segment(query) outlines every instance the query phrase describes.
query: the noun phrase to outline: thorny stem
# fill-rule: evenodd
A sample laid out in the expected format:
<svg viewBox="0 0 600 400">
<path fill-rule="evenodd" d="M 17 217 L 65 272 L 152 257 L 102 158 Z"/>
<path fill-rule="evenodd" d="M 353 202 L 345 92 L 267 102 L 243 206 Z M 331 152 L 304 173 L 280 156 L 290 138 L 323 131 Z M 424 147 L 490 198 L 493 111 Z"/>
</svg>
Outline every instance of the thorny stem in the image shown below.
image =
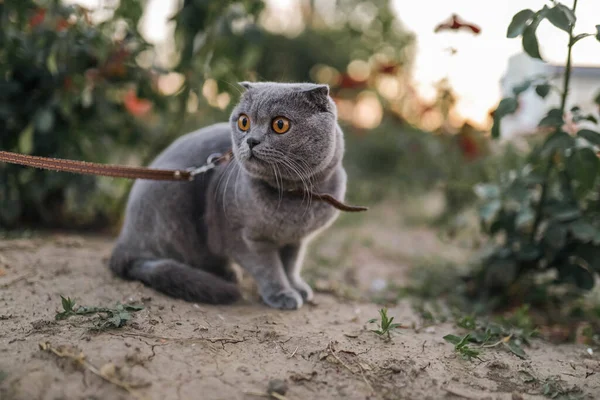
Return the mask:
<svg viewBox="0 0 600 400">
<path fill-rule="evenodd" d="M 539 202 L 537 205 L 535 218 L 531 235 L 531 242 L 535 239 L 536 234 L 542 219 L 543 208 L 547 195 L 549 184 L 550 175 L 554 165 L 554 158 L 555 152 L 550 154 L 542 186 L 542 191 Z M 561 116 L 565 114 L 567 99 L 569 92 L 572 64 L 572 49 L 574 45 L 573 40 L 573 36 L 574 24 L 571 24 L 569 31 L 568 52 L 566 65 L 564 75 L 564 82 L 561 103 Z M 572 10 L 574 15 L 576 12 L 578 0 L 574 0 Z"/>
</svg>

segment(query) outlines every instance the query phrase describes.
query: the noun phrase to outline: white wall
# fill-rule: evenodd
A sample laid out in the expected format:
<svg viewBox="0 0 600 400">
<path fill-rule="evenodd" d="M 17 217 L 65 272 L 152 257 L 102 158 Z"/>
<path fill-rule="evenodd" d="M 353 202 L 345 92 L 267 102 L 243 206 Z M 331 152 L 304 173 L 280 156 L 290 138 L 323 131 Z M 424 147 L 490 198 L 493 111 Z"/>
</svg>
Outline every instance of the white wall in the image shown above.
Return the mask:
<svg viewBox="0 0 600 400">
<path fill-rule="evenodd" d="M 501 137 L 508 139 L 521 135 L 529 134 L 534 132 L 539 122 L 550 108 L 559 108 L 561 99 L 560 92 L 553 90 L 544 100 L 535 93 L 534 87 L 519 95 L 520 109 L 514 114 L 503 118 L 501 128 Z M 511 96 L 513 87 L 532 77 L 543 75 L 551 79 L 552 84 L 562 90 L 563 83 L 562 74 L 557 68 L 530 57 L 525 54 L 520 54 L 510 58 L 507 70 L 501 82 L 501 90 L 503 97 Z M 587 114 L 595 114 L 598 118 L 598 108 L 593 101 L 596 96 L 600 91 L 600 66 L 597 72 L 581 74 L 576 71 L 571 75 L 570 92 L 567 103 L 567 109 L 577 105 Z"/>
</svg>

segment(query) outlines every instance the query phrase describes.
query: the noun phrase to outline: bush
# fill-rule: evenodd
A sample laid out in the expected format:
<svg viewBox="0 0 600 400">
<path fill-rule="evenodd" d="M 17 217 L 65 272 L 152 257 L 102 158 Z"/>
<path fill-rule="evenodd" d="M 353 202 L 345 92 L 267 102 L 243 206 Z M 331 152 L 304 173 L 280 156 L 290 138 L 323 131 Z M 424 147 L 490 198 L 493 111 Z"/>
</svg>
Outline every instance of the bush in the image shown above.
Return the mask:
<svg viewBox="0 0 600 400">
<path fill-rule="evenodd" d="M 240 69 L 219 67 L 245 53 L 239 49 L 242 35 L 255 30 L 249 14 L 257 14 L 263 5 L 261 1 L 230 1 L 211 5 L 206 2 L 187 2 L 177 15 L 178 63 L 172 68 L 182 75 L 182 89 L 170 96 L 164 95 L 158 87 L 159 77 L 167 72 L 151 65 L 154 49 L 142 38 L 137 29 L 142 13 L 142 2 L 135 0 L 120 0 L 114 7 L 102 10 L 110 16 L 99 23 L 91 23 L 91 12 L 79 6 L 62 5 L 60 1 L 6 0 L 0 3 L 0 149 L 38 155 L 99 162 L 130 161 L 129 154 L 136 153 L 136 163 L 152 156 L 180 133 L 189 99 L 193 93 L 199 93 L 206 75 L 226 79 L 235 78 Z M 76 227 L 105 225 L 119 214 L 110 205 L 122 199 L 130 183 L 125 182 L 108 184 L 93 177 L 44 172 L 0 163 L 0 228 L 29 226 Z M 250 19 L 243 30 L 234 32 L 232 26 L 235 19 Z M 206 33 L 204 46 L 193 47 L 194 38 Z M 212 54 L 217 45 L 220 52 L 216 55 Z"/>
<path fill-rule="evenodd" d="M 497 184 L 481 184 L 475 190 L 484 200 L 480 215 L 485 232 L 496 239 L 496 246 L 485 260 L 479 277 L 482 288 L 499 287 L 504 288 L 525 277 L 549 278 L 551 284 L 563 284 L 583 290 L 593 289 L 596 275 L 600 274 L 600 198 L 598 194 L 600 163 L 597 152 L 600 141 L 596 118 L 591 115 L 583 115 L 578 107 L 566 110 L 571 64 L 571 50 L 578 41 L 594 35 L 600 42 L 600 25 L 599 32 L 574 36 L 576 0 L 573 9 L 557 2 L 552 8 L 545 7 L 537 12 L 524 10 L 516 14 L 508 29 L 508 37 L 522 37 L 524 50 L 532 57 L 541 58 L 537 44 L 536 29 L 541 20 L 546 19 L 569 35 L 569 48 L 563 88 L 554 88 L 562 92 L 562 102 L 540 121 L 540 129 L 545 132 L 543 142 L 535 145 L 524 164 L 517 170 L 503 171 L 503 179 Z M 543 98 L 552 87 L 549 81 L 544 82 L 528 81 L 514 89 L 514 97 L 503 99 L 495 113 L 493 133 L 497 137 L 502 116 L 515 112 L 518 94 L 536 85 L 536 92 Z"/>
</svg>

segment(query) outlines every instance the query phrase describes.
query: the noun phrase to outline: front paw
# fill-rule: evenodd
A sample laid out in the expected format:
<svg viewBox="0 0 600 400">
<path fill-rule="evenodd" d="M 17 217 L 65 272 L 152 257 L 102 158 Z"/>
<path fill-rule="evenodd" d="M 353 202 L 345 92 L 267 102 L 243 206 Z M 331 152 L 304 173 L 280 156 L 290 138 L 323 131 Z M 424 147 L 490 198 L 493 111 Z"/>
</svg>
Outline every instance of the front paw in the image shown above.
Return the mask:
<svg viewBox="0 0 600 400">
<path fill-rule="evenodd" d="M 263 294 L 262 297 L 266 304 L 273 308 L 284 309 L 299 309 L 303 304 L 303 300 L 300 294 L 293 289 L 289 288 L 280 291 L 267 294 Z"/>
<path fill-rule="evenodd" d="M 303 299 L 305 303 L 306 302 L 312 301 L 314 297 L 314 294 L 312 289 L 304 280 L 300 279 L 292 283 L 292 285 L 295 290 L 299 292 Z"/>
</svg>

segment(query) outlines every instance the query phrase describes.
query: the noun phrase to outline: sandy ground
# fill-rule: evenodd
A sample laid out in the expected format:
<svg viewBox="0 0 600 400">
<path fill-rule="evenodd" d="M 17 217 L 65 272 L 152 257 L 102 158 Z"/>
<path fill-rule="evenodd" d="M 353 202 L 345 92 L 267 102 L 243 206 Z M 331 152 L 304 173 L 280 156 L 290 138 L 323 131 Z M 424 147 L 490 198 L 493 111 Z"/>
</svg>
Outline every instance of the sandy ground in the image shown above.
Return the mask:
<svg viewBox="0 0 600 400">
<path fill-rule="evenodd" d="M 49 236 L 0 242 L 0 400 L 72 399 L 265 399 L 269 381 L 283 380 L 288 387 L 284 399 L 520 399 L 543 398 L 544 382 L 553 378 L 564 391 L 575 388 L 580 394 L 562 398 L 600 398 L 600 357 L 586 353 L 585 346 L 572 345 L 554 346 L 539 340 L 528 350 L 529 360 L 522 360 L 504 350 L 488 349 L 479 361 L 463 361 L 441 337 L 458 329 L 449 323 L 420 329 L 420 318 L 406 301 L 388 310 L 401 324 L 418 328 L 399 330 L 388 343 L 367 329 L 366 321 L 377 316 L 379 306 L 368 301 L 369 291 L 384 281 L 401 284 L 415 257 L 432 251 L 457 261 L 465 252 L 440 243 L 435 234 L 423 228 L 400 226 L 393 213 L 384 219 L 392 232 L 384 230 L 386 224 L 340 223 L 315 246 L 306 268 L 311 280 L 320 290 L 315 303 L 289 313 L 270 309 L 260 303 L 251 282 L 245 281 L 245 300 L 233 306 L 211 306 L 191 304 L 165 297 L 135 282 L 125 282 L 113 277 L 105 266 L 113 243 L 108 237 Z M 116 302 L 145 305 L 123 328 L 99 332 L 93 330 L 96 316 L 75 317 L 57 322 L 54 317 L 60 306 L 60 295 L 73 297 L 79 305 L 114 306 Z"/>
</svg>

